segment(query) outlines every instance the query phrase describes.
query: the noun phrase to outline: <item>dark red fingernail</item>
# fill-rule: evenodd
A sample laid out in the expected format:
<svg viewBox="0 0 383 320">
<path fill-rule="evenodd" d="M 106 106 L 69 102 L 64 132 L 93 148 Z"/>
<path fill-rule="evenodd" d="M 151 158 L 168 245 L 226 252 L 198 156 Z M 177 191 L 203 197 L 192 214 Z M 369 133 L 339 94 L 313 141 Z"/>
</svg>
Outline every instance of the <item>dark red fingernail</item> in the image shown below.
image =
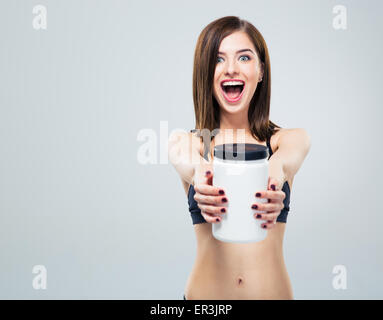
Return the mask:
<svg viewBox="0 0 383 320">
<path fill-rule="evenodd" d="M 259 213 L 258 215 L 257 213 L 256 218 L 261 218 L 262 217 Z"/>
<path fill-rule="evenodd" d="M 273 184 L 272 183 L 271 187 L 274 192 L 276 190 L 276 186 Z"/>
<path fill-rule="evenodd" d="M 218 223 L 220 221 L 218 217 L 216 220 Z"/>
<path fill-rule="evenodd" d="M 222 202 L 227 202 L 227 198 L 222 198 Z"/>
<path fill-rule="evenodd" d="M 254 204 L 253 206 L 252 204 L 252 209 L 257 209 L 258 207 L 258 206 Z"/>
<path fill-rule="evenodd" d="M 222 195 L 224 195 L 224 190 L 219 190 L 219 194 Z"/>
<path fill-rule="evenodd" d="M 257 192 L 256 195 L 256 197 L 260 197 L 261 195 L 261 193 Z"/>
<path fill-rule="evenodd" d="M 211 171 L 206 171 L 206 175 L 212 174 L 211 173 Z"/>
<path fill-rule="evenodd" d="M 267 227 L 268 226 L 264 225 L 263 228 L 266 229 Z"/>
<path fill-rule="evenodd" d="M 221 212 L 223 213 L 227 211 L 226 210 L 225 208 L 221 208 Z"/>
</svg>

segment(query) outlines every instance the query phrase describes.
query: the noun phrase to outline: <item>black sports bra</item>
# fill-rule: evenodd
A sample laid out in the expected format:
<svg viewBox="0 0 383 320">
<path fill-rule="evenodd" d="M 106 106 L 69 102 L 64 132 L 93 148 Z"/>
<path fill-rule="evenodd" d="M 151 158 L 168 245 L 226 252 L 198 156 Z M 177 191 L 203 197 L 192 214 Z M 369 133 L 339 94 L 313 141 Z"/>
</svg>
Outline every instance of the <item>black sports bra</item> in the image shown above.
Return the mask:
<svg viewBox="0 0 383 320">
<path fill-rule="evenodd" d="M 201 211 L 197 204 L 196 200 L 194 198 L 195 191 L 193 185 L 191 184 L 188 191 L 188 197 L 189 211 L 192 219 L 193 225 L 201 223 L 207 223 L 203 216 L 201 215 Z M 281 211 L 280 215 L 277 218 L 277 222 L 281 222 L 286 223 L 287 221 L 287 216 L 290 209 L 289 204 L 290 206 L 290 188 L 288 182 L 286 181 L 283 186 L 281 190 L 285 192 L 286 196 L 283 202 L 284 203 L 284 207 Z M 269 149 L 269 160 L 273 153 L 271 147 L 270 142 L 271 141 L 267 140 L 267 146 Z M 207 153 L 210 151 L 205 148 L 204 154 L 204 158 L 207 159 Z M 190 130 L 193 131 L 195 130 Z"/>
</svg>

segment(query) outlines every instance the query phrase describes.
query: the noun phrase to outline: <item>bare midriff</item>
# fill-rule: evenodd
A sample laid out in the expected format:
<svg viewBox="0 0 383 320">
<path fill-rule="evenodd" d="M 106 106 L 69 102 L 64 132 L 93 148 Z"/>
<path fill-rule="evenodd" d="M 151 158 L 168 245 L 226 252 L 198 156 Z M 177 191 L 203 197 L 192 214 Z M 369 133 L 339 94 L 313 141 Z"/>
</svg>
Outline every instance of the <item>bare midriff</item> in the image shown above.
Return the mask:
<svg viewBox="0 0 383 320">
<path fill-rule="evenodd" d="M 186 284 L 185 295 L 187 300 L 199 299 L 203 300 L 208 299 L 239 299 L 243 300 L 270 299 L 293 299 L 291 283 L 285 266 L 283 254 L 283 238 L 286 224 L 278 221 L 274 227 L 269 230 L 266 238 L 262 241 L 251 243 L 229 243 L 218 240 L 213 237 L 210 223 L 195 224 L 194 227 L 197 240 L 197 251 L 195 263 Z"/>
</svg>

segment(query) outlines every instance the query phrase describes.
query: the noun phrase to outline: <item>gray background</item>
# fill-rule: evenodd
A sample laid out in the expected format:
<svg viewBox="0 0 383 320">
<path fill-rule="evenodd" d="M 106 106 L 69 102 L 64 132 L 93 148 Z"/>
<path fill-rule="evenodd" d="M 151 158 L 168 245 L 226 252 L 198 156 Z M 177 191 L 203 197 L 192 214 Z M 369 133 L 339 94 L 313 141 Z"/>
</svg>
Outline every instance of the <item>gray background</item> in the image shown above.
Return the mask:
<svg viewBox="0 0 383 320">
<path fill-rule="evenodd" d="M 382 107 L 382 1 L 193 1 L 1 1 L 0 42 L 0 299 L 180 299 L 195 258 L 196 243 L 186 197 L 177 173 L 170 164 L 140 165 L 137 159 L 138 148 L 144 143 L 136 138 L 141 129 L 152 129 L 159 137 L 161 121 L 168 121 L 169 132 L 177 128 L 188 130 L 194 127 L 194 113 L 192 97 L 192 69 L 194 50 L 198 35 L 207 24 L 222 16 L 237 15 L 252 22 L 263 34 L 270 52 L 272 79 L 271 120 L 286 128 L 305 128 L 311 136 L 312 148 L 294 181 L 284 245 L 284 255 L 296 299 L 381 299 L 383 281 L 381 180 L 382 152 L 380 148 Z M 34 30 L 32 8 L 38 4 L 48 7 L 47 30 Z M 32 286 L 34 265 L 44 265 L 48 270 L 47 290 L 35 290 Z M 334 30 L 332 8 L 338 4 L 347 6 L 347 30 Z M 334 265 L 344 265 L 347 269 L 347 290 L 335 290 L 332 285 Z"/>
</svg>

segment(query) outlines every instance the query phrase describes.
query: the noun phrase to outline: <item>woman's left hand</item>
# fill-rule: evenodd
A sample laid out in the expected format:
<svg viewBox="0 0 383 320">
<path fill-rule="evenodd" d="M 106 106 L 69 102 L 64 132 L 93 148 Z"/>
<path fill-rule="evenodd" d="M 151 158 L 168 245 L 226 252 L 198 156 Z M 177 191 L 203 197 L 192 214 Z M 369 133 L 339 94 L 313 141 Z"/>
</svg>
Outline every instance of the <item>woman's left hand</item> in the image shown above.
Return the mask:
<svg viewBox="0 0 383 320">
<path fill-rule="evenodd" d="M 251 207 L 253 209 L 257 211 L 264 211 L 254 213 L 254 218 L 261 220 L 267 220 L 267 222 L 261 224 L 261 228 L 270 229 L 275 226 L 276 220 L 284 206 L 283 200 L 284 200 L 286 196 L 284 192 L 280 190 L 282 184 L 276 179 L 269 176 L 268 187 L 267 191 L 258 191 L 255 193 L 255 197 L 258 198 L 268 199 L 268 202 L 263 203 L 261 202 L 254 202 Z"/>
</svg>

